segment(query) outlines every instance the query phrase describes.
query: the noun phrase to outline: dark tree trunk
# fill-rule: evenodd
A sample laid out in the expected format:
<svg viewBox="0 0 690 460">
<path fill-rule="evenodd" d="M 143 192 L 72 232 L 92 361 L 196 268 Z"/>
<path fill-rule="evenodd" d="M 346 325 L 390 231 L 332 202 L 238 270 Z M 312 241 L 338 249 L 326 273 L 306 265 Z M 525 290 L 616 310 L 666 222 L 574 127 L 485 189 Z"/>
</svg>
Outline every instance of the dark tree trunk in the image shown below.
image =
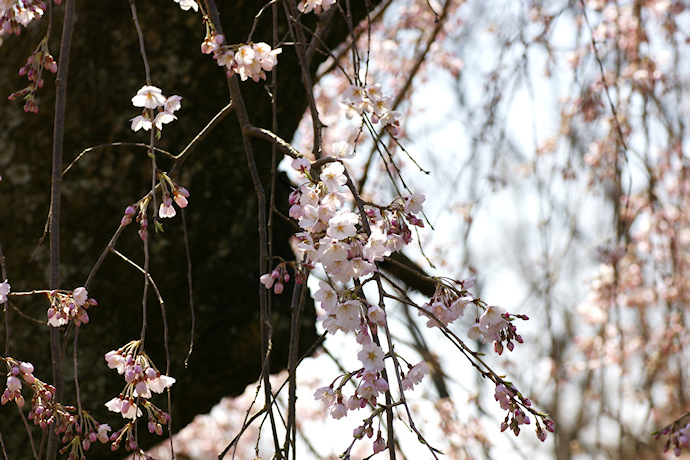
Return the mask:
<svg viewBox="0 0 690 460">
<path fill-rule="evenodd" d="M 190 318 L 181 215 L 164 222 L 165 234 L 151 234 L 152 274 L 165 300 L 170 333 L 171 373 L 178 381 L 172 388 L 172 419 L 176 430 L 190 422 L 196 414 L 207 412 L 223 396 L 239 394 L 258 377 L 261 365 L 258 293 L 258 242 L 256 201 L 235 116 L 231 113 L 202 141 L 180 171 L 179 183 L 191 191 L 190 204 L 186 211 L 193 267 L 196 337 L 188 368 L 183 366 L 190 340 Z M 27 84 L 17 73 L 44 34 L 48 18 L 41 19 L 18 37 L 6 37 L 0 51 L 0 166 L 0 236 L 13 292 L 46 288 L 48 280 L 48 245 L 41 245 L 33 262 L 28 262 L 44 229 L 49 200 L 54 75 L 44 72 L 46 83 L 39 96 L 40 113 L 24 114 L 21 101 L 8 101 L 6 96 Z M 130 99 L 146 81 L 129 4 L 125 1 L 79 0 L 68 85 L 65 156 L 68 163 L 84 148 L 114 142 L 147 142 L 148 135 L 130 131 L 129 120 L 140 113 Z M 63 178 L 61 289 L 80 287 L 117 227 L 126 206 L 135 202 L 150 188 L 151 164 L 145 149 L 117 146 L 90 152 Z M 167 96 L 178 94 L 184 97 L 177 121 L 166 126 L 156 146 L 177 154 L 230 99 L 224 73 L 210 56 L 199 53 L 205 30 L 200 15 L 182 11 L 170 0 L 138 1 L 139 19 L 144 30 L 152 80 Z M 115 428 L 123 426 L 119 414 L 109 413 L 102 404 L 120 393 L 125 380 L 107 367 L 102 355 L 140 337 L 143 275 L 111 254 L 88 291 L 100 304 L 90 309 L 91 322 L 81 327 L 79 339 L 79 369 L 82 403 L 98 420 Z M 279 135 L 289 141 L 307 104 L 295 53 L 291 46 L 284 46 L 278 65 Z M 50 381 L 48 329 L 23 318 L 10 308 L 11 333 L 10 356 L 34 363 L 36 377 Z M 263 2 L 218 0 L 227 43 L 243 43 Z M 30 458 L 24 431 L 13 403 L 0 407 L 0 431 L 11 458 Z M 289 293 L 274 299 L 273 371 L 285 366 L 289 333 Z M 254 125 L 271 128 L 271 103 L 264 83 L 242 83 L 246 105 Z M 166 370 L 162 321 L 155 297 L 150 295 L 146 349 L 160 370 Z M 118 249 L 139 264 L 143 263 L 142 245 L 133 222 L 118 241 Z M 42 296 L 11 300 L 24 313 L 45 322 L 49 302 Z M 276 218 L 274 252 L 289 258 L 288 236 L 295 230 Z M 253 144 L 266 189 L 269 185 L 270 145 L 258 140 Z M 75 405 L 71 344 L 65 357 L 65 403 Z M 307 307 L 301 340 L 304 351 L 315 339 L 313 308 Z M 253 40 L 272 42 L 270 7 L 260 20 Z M 326 41 L 332 47 L 348 35 L 344 21 L 337 15 Z M 61 8 L 56 6 L 50 49 L 58 60 Z M 277 189 L 277 202 L 285 212 L 289 185 L 283 179 Z M 94 446 L 92 455 L 104 459 L 110 447 Z M 172 163 L 159 154 L 159 168 L 168 171 Z M 281 17 L 279 35 L 287 38 L 286 20 Z M 144 436 L 140 444 L 147 446 L 161 438 Z M 325 56 L 315 52 L 312 71 Z M 357 5 L 358 18 L 365 14 L 364 4 Z M 166 407 L 163 396 L 153 402 Z"/>
</svg>

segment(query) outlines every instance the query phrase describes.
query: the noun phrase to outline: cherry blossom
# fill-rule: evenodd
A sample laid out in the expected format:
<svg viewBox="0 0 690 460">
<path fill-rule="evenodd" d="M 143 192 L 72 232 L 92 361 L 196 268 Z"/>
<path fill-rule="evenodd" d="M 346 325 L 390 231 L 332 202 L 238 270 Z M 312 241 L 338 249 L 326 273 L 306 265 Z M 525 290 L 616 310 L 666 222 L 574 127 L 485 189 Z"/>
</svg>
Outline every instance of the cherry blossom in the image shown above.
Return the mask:
<svg viewBox="0 0 690 460">
<path fill-rule="evenodd" d="M 77 327 L 90 321 L 87 311 L 89 307 L 99 305 L 96 300 L 88 297 L 88 292 L 84 287 L 80 287 L 71 292 L 55 291 L 51 291 L 48 295 L 51 301 L 51 305 L 47 312 L 49 326 L 58 327 L 68 324 L 72 320 Z"/>
<path fill-rule="evenodd" d="M 6 279 L 4 282 L 0 283 L 0 303 L 5 303 L 8 299 L 8 295 L 10 291 L 10 285 Z"/>
<path fill-rule="evenodd" d="M 384 357 L 385 355 L 381 347 L 372 342 L 371 343 L 365 344 L 362 349 L 357 355 L 366 370 L 376 371 L 380 371 L 384 369 Z"/>
<path fill-rule="evenodd" d="M 199 8 L 199 6 L 195 0 L 173 0 L 176 1 L 174 2 L 179 4 L 180 8 L 185 11 L 188 11 L 190 8 L 194 10 L 194 12 L 198 12 Z"/>
<path fill-rule="evenodd" d="M 344 174 L 344 166 L 338 162 L 333 162 L 324 167 L 320 175 L 323 184 L 330 193 L 334 193 L 338 191 L 339 187 L 345 184 L 347 180 Z"/>
<path fill-rule="evenodd" d="M 313 11 L 315 14 L 319 14 L 323 12 L 323 11 L 327 11 L 330 7 L 336 3 L 336 0 L 301 0 L 298 5 L 298 9 L 305 14 Z"/>
<path fill-rule="evenodd" d="M 162 90 L 159 88 L 154 86 L 144 85 L 132 99 L 132 103 L 135 107 L 156 108 L 165 105 L 166 99 L 162 94 Z"/>
</svg>

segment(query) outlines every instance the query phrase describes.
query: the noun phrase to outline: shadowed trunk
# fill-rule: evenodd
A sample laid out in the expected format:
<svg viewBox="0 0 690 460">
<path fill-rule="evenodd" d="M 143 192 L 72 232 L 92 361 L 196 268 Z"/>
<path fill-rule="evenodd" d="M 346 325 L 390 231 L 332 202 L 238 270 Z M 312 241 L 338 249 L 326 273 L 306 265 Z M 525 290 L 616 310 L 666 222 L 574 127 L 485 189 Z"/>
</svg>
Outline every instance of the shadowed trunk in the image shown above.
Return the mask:
<svg viewBox="0 0 690 460">
<path fill-rule="evenodd" d="M 186 214 L 193 269 L 196 336 L 188 368 L 183 365 L 189 347 L 191 322 L 186 275 L 187 271 L 181 215 L 164 221 L 165 234 L 151 234 L 151 274 L 165 299 L 170 337 L 171 373 L 178 381 L 172 388 L 172 416 L 176 432 L 197 414 L 206 412 L 224 396 L 239 394 L 258 377 L 261 367 L 259 311 L 257 204 L 235 115 L 231 113 L 201 142 L 182 168 L 178 182 L 192 192 Z M 54 75 L 44 71 L 45 84 L 38 97 L 39 114 L 24 114 L 21 101 L 7 101 L 7 95 L 26 86 L 26 79 L 16 74 L 40 40 L 47 26 L 46 16 L 16 37 L 7 35 L 0 51 L 0 175 L 0 238 L 7 262 L 7 273 L 14 292 L 46 288 L 48 279 L 48 243 L 41 245 L 33 262 L 28 262 L 44 229 L 49 201 Z M 145 82 L 144 69 L 128 2 L 78 1 L 68 86 L 65 150 L 65 166 L 85 148 L 115 142 L 148 142 L 148 134 L 131 132 L 129 120 L 140 113 L 130 99 Z M 120 222 L 124 209 L 145 194 L 151 185 L 151 164 L 145 148 L 113 146 L 87 153 L 63 179 L 61 288 L 71 290 L 81 285 Z M 200 15 L 182 11 L 171 0 L 151 0 L 137 4 L 154 84 L 167 96 L 176 94 L 184 97 L 177 121 L 166 126 L 156 146 L 176 155 L 230 99 L 224 73 L 212 58 L 199 52 L 205 31 Z M 83 407 L 102 423 L 109 423 L 115 430 L 123 425 L 120 415 L 108 412 L 103 403 L 118 395 L 126 382 L 113 370 L 108 370 L 102 355 L 140 337 L 143 275 L 118 257 L 110 254 L 88 291 L 100 304 L 89 310 L 91 322 L 82 326 L 79 338 L 79 373 Z M 284 44 L 278 67 L 279 136 L 290 140 L 307 104 L 293 47 Z M 48 329 L 25 319 L 10 307 L 10 356 L 34 363 L 36 378 L 50 381 Z M 263 2 L 218 1 L 227 43 L 243 43 Z M 274 299 L 273 371 L 285 367 L 290 321 L 288 290 Z M 0 428 L 10 459 L 31 457 L 14 403 L 0 407 Z M 241 84 L 250 117 L 256 126 L 271 128 L 271 99 L 264 82 L 248 82 Z M 166 369 L 162 320 L 157 301 L 150 291 L 146 350 L 161 371 Z M 132 222 L 121 237 L 116 248 L 142 266 L 142 243 Z M 25 314 L 45 322 L 49 303 L 42 295 L 11 300 Z M 294 229 L 276 217 L 274 253 L 291 259 L 288 238 Z M 262 141 L 253 142 L 265 188 L 269 188 L 270 145 Z M 73 379 L 71 337 L 65 356 L 65 404 L 76 404 Z M 301 336 L 302 351 L 315 341 L 314 308 L 307 305 Z M 345 23 L 337 12 L 330 34 L 322 39 L 332 47 L 347 37 Z M 270 7 L 258 22 L 253 40 L 272 42 Z M 58 61 L 61 8 L 56 6 L 50 48 Z M 280 177 L 276 202 L 286 216 L 289 183 Z M 88 453 L 103 459 L 111 450 L 99 444 Z M 161 440 L 146 433 L 139 439 L 143 448 Z M 289 40 L 285 18 L 279 18 L 279 36 Z M 159 154 L 158 167 L 168 172 L 172 161 Z M 151 401 L 166 409 L 165 397 L 159 396 Z M 315 52 L 312 73 L 324 56 Z M 360 3 L 355 14 L 361 18 L 367 12 Z M 314 15 L 303 18 L 313 27 Z"/>
</svg>

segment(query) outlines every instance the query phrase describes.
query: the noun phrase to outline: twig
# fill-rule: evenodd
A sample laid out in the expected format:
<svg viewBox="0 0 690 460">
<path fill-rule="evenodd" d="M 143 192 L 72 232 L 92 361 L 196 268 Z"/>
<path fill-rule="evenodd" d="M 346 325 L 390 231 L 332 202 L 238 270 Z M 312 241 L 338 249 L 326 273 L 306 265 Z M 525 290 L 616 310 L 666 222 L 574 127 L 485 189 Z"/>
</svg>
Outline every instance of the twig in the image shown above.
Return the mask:
<svg viewBox="0 0 690 460">
<path fill-rule="evenodd" d="M 191 320 L 190 343 L 188 352 L 184 362 L 185 369 L 188 367 L 188 362 L 193 350 L 194 345 L 195 325 L 195 311 L 193 297 L 192 270 L 192 265 L 186 219 L 185 209 L 183 208 L 181 211 L 185 249 L 187 261 L 187 277 L 189 289 L 189 297 Z"/>
<path fill-rule="evenodd" d="M 60 227 L 62 168 L 66 101 L 69 61 L 74 24 L 76 0 L 66 0 L 58 66 L 56 78 L 56 97 L 54 117 L 53 134 L 50 215 L 50 289 L 59 289 L 60 271 Z M 60 402 L 63 397 L 63 387 L 62 364 L 60 356 L 60 328 L 50 328 L 51 361 L 53 376 L 53 384 L 55 388 L 55 401 Z M 58 437 L 55 430 L 51 428 L 49 436 L 46 456 L 47 460 L 53 460 L 57 457 L 58 443 Z"/>
</svg>

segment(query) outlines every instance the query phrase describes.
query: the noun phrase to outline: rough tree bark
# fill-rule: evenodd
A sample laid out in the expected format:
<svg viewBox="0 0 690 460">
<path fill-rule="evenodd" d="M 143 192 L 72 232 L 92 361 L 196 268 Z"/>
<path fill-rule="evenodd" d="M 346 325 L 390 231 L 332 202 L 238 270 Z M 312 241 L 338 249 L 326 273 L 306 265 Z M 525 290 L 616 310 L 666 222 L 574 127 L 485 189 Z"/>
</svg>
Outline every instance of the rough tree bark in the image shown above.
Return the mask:
<svg viewBox="0 0 690 460">
<path fill-rule="evenodd" d="M 175 378 L 171 409 L 175 430 L 189 423 L 196 414 L 207 412 L 222 396 L 238 394 L 258 376 L 261 366 L 259 316 L 256 296 L 259 278 L 256 203 L 236 120 L 231 113 L 201 142 L 183 168 L 178 181 L 192 192 L 186 213 L 193 265 L 196 324 L 194 349 L 186 369 L 183 364 L 190 343 L 190 314 L 186 277 L 186 261 L 180 216 L 165 222 L 165 234 L 153 234 L 151 273 L 165 299 L 170 333 L 171 373 Z M 43 18 L 18 37 L 7 37 L 0 49 L 0 87 L 5 96 L 0 99 L 0 166 L 3 178 L 0 194 L 0 235 L 13 292 L 46 288 L 48 280 L 48 248 L 46 240 L 30 262 L 48 215 L 54 78 L 46 72 L 37 115 L 23 113 L 21 101 L 7 101 L 7 95 L 27 85 L 25 78 L 16 75 L 46 30 L 47 18 Z M 129 100 L 146 81 L 128 2 L 78 1 L 67 95 L 65 162 L 70 162 L 83 148 L 115 142 L 146 142 L 146 136 L 130 131 L 128 120 L 139 113 Z M 62 206 L 61 289 L 80 287 L 118 225 L 124 209 L 145 194 L 150 185 L 150 164 L 145 148 L 112 146 L 90 152 L 64 177 Z M 167 95 L 177 94 L 184 97 L 178 121 L 166 127 L 157 146 L 177 154 L 230 99 L 223 72 L 210 57 L 199 53 L 205 30 L 200 15 L 181 11 L 171 0 L 150 0 L 136 4 L 144 31 L 153 82 Z M 121 392 L 123 380 L 106 367 L 103 354 L 139 337 L 143 276 L 117 257 L 109 256 L 88 291 L 100 304 L 90 310 L 91 323 L 83 326 L 79 337 L 80 385 L 84 408 L 92 411 L 99 421 L 122 426 L 120 415 L 109 413 L 102 404 Z M 284 44 L 278 69 L 279 136 L 290 139 L 307 104 L 295 53 Z M 26 320 L 10 307 L 11 356 L 35 363 L 37 378 L 51 380 L 48 328 Z M 218 1 L 227 43 L 243 43 L 263 2 Z M 10 458 L 30 458 L 16 409 L 9 404 L 0 408 L 0 427 Z M 264 83 L 247 82 L 241 86 L 254 125 L 271 128 L 271 98 Z M 275 301 L 273 370 L 285 366 L 290 324 L 288 298 Z M 165 369 L 162 321 L 156 300 L 151 294 L 146 349 L 160 369 Z M 143 263 L 142 244 L 133 223 L 119 240 L 118 249 L 138 263 Z M 12 301 L 25 314 L 45 322 L 48 301 L 36 296 Z M 348 37 L 345 22 L 337 13 L 322 39 L 331 47 Z M 287 239 L 294 229 L 276 218 L 274 253 L 290 256 Z M 254 145 L 266 186 L 269 182 L 270 144 L 255 140 Z M 304 350 L 315 340 L 313 308 L 307 308 L 301 338 Z M 268 12 L 259 21 L 253 40 L 271 42 L 271 19 Z M 65 359 L 65 403 L 75 404 L 70 359 Z M 50 49 L 58 60 L 61 13 L 56 7 Z M 285 207 L 290 184 L 279 181 L 276 202 Z M 352 2 L 359 19 L 366 14 L 365 2 Z M 326 56 L 312 52 L 312 73 Z M 161 154 L 158 159 L 160 169 L 169 170 L 170 165 Z M 104 459 L 109 451 L 107 445 L 92 454 Z M 161 439 L 153 437 L 139 440 L 143 447 Z M 286 21 L 282 18 L 279 36 L 287 37 Z"/>
</svg>

